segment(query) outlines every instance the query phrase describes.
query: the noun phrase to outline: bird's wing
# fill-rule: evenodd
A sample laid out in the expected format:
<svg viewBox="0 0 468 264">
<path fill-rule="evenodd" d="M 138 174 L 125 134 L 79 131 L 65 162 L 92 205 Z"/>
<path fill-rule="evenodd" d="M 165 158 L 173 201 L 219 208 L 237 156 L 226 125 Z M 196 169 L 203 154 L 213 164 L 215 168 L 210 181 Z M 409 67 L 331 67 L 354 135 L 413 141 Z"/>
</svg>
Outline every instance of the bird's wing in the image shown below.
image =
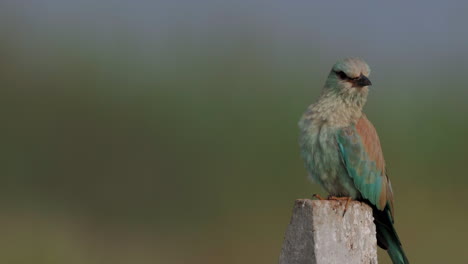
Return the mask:
<svg viewBox="0 0 468 264">
<path fill-rule="evenodd" d="M 393 219 L 393 195 L 391 185 L 385 171 L 385 162 L 383 156 L 379 139 L 376 130 L 364 114 L 356 125 L 344 128 L 339 131 L 337 135 L 337 141 L 343 161 L 349 175 L 353 180 L 356 187 L 364 198 L 368 200 L 380 210 L 384 210 L 388 204 Z"/>
</svg>

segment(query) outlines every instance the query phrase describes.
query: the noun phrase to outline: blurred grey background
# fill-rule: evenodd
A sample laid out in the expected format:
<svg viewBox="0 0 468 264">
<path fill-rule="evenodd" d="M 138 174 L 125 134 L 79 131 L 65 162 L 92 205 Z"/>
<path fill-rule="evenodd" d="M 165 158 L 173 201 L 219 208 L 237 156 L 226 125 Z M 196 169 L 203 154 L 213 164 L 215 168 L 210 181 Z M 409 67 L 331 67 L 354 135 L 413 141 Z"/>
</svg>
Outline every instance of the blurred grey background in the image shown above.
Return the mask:
<svg viewBox="0 0 468 264">
<path fill-rule="evenodd" d="M 466 172 L 468 140 L 468 94 L 466 80 L 468 66 L 467 1 L 380 2 L 376 1 L 229 1 L 139 1 L 1 0 L 0 5 L 0 158 L 0 224 L 2 232 L 0 263 L 276 263 L 294 200 L 322 192 L 319 187 L 308 182 L 297 144 L 297 121 L 306 107 L 316 99 L 331 67 L 337 59 L 349 56 L 363 57 L 372 67 L 372 89 L 365 111 L 379 132 L 396 198 L 396 225 L 411 263 L 468 263 L 468 253 L 464 248 L 468 217 L 465 194 L 468 183 Z M 387 254 L 380 251 L 380 263 L 390 263 Z"/>
</svg>

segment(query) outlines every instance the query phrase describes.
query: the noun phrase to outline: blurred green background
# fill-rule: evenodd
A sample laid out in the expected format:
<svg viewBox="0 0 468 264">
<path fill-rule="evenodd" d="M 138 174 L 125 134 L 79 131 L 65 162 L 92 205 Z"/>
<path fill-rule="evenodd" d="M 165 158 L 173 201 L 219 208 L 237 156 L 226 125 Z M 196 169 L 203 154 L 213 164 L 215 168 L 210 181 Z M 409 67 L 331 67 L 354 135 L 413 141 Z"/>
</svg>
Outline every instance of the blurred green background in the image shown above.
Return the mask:
<svg viewBox="0 0 468 264">
<path fill-rule="evenodd" d="M 412 263 L 467 263 L 468 255 L 465 246 L 468 216 L 466 192 L 467 185 L 468 111 L 466 78 L 468 67 L 467 2 L 440 1 L 376 3 L 371 1 L 316 3 L 309 1 L 182 1 L 71 1 L 49 0 L 9 1 L 0 2 L 0 122 L 0 197 L 1 263 L 195 263 L 276 263 L 295 198 L 309 198 L 314 193 L 324 193 L 315 185 L 308 182 L 297 144 L 297 122 L 307 105 L 315 101 L 333 62 L 348 55 L 364 57 L 373 69 L 371 78 L 374 83 L 365 111 L 379 132 L 396 198 L 396 227 Z M 380 251 L 380 263 L 389 263 L 386 253 Z"/>
</svg>

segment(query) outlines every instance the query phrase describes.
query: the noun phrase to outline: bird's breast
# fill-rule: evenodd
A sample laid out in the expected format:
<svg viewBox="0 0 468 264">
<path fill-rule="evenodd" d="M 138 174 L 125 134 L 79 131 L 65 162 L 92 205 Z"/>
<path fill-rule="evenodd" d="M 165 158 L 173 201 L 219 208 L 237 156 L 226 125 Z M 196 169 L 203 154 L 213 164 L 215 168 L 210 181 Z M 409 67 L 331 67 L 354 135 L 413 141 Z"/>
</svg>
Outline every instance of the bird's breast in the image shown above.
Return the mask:
<svg viewBox="0 0 468 264">
<path fill-rule="evenodd" d="M 319 183 L 330 195 L 348 196 L 357 197 L 357 192 L 353 183 L 344 166 L 340 152 L 336 140 L 336 136 L 340 128 L 333 127 L 325 123 L 318 124 L 312 120 L 300 122 L 301 130 L 300 142 L 301 148 L 301 155 L 305 162 L 305 165 L 309 173 L 309 177 L 315 182 Z"/>
</svg>

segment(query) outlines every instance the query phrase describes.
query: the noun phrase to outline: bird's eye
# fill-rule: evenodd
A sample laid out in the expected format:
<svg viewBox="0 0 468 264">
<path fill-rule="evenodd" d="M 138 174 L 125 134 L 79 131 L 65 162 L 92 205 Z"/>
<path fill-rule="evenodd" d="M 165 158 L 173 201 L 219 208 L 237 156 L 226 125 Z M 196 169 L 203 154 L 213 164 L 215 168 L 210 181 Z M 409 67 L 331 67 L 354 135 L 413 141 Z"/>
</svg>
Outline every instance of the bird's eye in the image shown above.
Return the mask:
<svg viewBox="0 0 468 264">
<path fill-rule="evenodd" d="M 349 79 L 349 77 L 342 71 L 337 72 L 336 73 L 340 78 L 341 79 L 345 80 L 343 79 Z"/>
</svg>

